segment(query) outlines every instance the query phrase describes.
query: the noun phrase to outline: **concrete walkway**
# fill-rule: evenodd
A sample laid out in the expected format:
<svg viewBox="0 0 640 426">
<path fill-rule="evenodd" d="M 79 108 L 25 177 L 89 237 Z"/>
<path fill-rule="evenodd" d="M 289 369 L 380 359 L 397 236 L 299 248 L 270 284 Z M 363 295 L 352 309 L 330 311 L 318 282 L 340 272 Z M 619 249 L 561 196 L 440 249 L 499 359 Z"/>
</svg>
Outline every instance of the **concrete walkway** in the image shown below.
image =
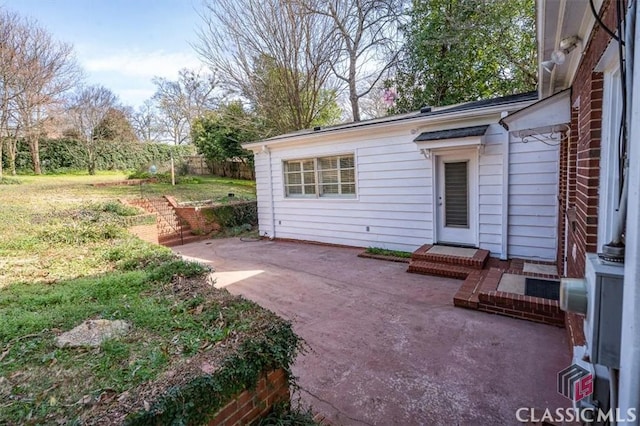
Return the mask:
<svg viewBox="0 0 640 426">
<path fill-rule="evenodd" d="M 571 364 L 564 329 L 453 307 L 452 298 L 462 281 L 406 273 L 407 264 L 357 258 L 360 250 L 284 242 L 243 242 L 237 239 L 203 241 L 174 248 L 179 253 L 212 266 L 216 269 L 217 285 L 248 298 L 292 321 L 295 330 L 310 345 L 311 351 L 298 359 L 292 371 L 299 377 L 301 399 L 333 423 L 341 425 L 413 425 L 492 425 L 517 424 L 515 413 L 519 407 L 532 407 L 538 409 L 568 407 L 569 402 L 556 392 L 556 372 Z"/>
</svg>

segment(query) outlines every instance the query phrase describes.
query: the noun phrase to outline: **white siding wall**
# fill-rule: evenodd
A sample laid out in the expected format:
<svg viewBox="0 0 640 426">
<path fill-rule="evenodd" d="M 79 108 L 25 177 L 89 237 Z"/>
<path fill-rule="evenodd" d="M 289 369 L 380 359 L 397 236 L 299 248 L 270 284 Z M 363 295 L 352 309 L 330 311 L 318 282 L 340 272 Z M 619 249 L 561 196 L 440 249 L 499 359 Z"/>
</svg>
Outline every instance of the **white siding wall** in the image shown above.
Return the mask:
<svg viewBox="0 0 640 426">
<path fill-rule="evenodd" d="M 401 134 L 378 136 L 373 135 L 367 140 L 347 139 L 337 142 L 315 143 L 311 145 L 283 148 L 272 148 L 271 155 L 276 232 L 276 238 L 288 238 L 365 247 L 372 246 L 391 249 L 411 251 L 423 244 L 432 242 L 432 202 L 431 163 L 421 155 L 412 140 L 415 136 L 407 133 Z M 314 198 L 310 199 L 284 198 L 283 162 L 289 159 L 309 158 L 355 152 L 357 180 L 357 199 Z M 267 187 L 268 173 L 267 154 L 261 153 L 256 155 L 256 170 L 259 210 L 260 232 L 270 234 L 271 220 Z"/>
<path fill-rule="evenodd" d="M 499 124 L 490 125 L 485 134 L 485 144 L 483 153 L 479 157 L 479 247 L 491 251 L 492 256 L 499 257 L 502 252 L 502 220 L 503 188 L 503 157 L 504 143 L 507 133 Z"/>
<path fill-rule="evenodd" d="M 423 244 L 433 242 L 433 203 L 432 161 L 424 158 L 419 152 L 409 131 L 395 134 L 373 134 L 367 139 L 352 137 L 271 149 L 271 180 L 269 176 L 269 153 L 259 152 L 255 157 L 260 229 L 261 235 L 273 236 L 271 209 L 271 182 L 275 212 L 275 237 L 367 247 L 371 246 L 411 251 Z M 511 140 L 509 160 L 508 229 L 508 256 L 544 260 L 554 260 L 557 241 L 557 213 L 558 147 L 546 145 L 534 140 L 525 144 L 520 140 Z M 313 199 L 284 198 L 283 162 L 287 160 L 328 156 L 347 153 L 355 153 L 357 181 L 357 199 L 311 198 Z M 478 159 L 478 219 L 479 246 L 497 257 L 502 256 L 504 180 L 503 152 L 508 135 L 501 126 L 494 124 L 489 127 L 485 136 L 485 146 Z"/>
<path fill-rule="evenodd" d="M 549 145 L 531 138 L 528 143 L 523 143 L 521 139 L 514 138 L 510 143 L 509 172 L 509 202 L 508 251 L 509 257 L 515 257 L 553 261 L 556 257 L 557 235 L 559 153 L 558 140 L 546 140 Z"/>
</svg>

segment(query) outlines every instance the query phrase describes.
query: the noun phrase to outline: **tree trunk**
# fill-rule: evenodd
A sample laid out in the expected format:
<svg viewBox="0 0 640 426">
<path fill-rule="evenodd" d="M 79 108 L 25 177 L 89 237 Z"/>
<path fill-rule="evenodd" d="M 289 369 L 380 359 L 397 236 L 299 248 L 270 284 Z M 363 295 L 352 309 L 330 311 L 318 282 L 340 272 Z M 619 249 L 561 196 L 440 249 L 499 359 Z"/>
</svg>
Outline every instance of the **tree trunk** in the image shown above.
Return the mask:
<svg viewBox="0 0 640 426">
<path fill-rule="evenodd" d="M 11 138 L 11 136 L 7 142 L 7 149 L 9 160 L 9 167 L 11 175 L 14 176 L 16 175 L 16 167 L 17 145 L 17 138 Z"/>
<path fill-rule="evenodd" d="M 353 84 L 353 88 L 352 90 L 350 86 L 350 101 L 352 110 L 353 120 L 354 122 L 358 122 L 362 119 L 360 118 L 359 103 L 359 99 L 355 90 L 355 84 Z M 351 87 L 351 82 L 350 85 Z"/>
<path fill-rule="evenodd" d="M 353 120 L 354 122 L 358 122 L 361 120 L 360 115 L 359 104 L 359 100 L 356 83 L 357 78 L 356 67 L 357 63 L 357 59 L 355 50 L 350 52 L 349 67 L 349 96 L 352 110 Z"/>
<path fill-rule="evenodd" d="M 28 139 L 28 143 L 31 154 L 31 156 L 35 175 L 41 175 L 42 173 L 40 158 L 39 153 L 39 141 L 37 137 L 30 136 Z"/>
<path fill-rule="evenodd" d="M 88 174 L 91 175 L 95 175 L 96 171 L 96 163 L 95 156 L 91 149 L 88 149 Z"/>
<path fill-rule="evenodd" d="M 4 140 L 0 139 L 0 182 L 3 178 L 3 161 L 2 157 L 4 142 Z"/>
</svg>

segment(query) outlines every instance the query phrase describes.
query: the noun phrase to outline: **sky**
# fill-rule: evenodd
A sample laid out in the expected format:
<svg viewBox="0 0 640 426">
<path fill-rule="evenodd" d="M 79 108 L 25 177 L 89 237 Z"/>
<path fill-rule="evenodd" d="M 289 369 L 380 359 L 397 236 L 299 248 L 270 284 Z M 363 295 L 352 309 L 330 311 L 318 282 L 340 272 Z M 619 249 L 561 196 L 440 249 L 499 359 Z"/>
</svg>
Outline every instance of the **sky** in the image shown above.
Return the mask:
<svg viewBox="0 0 640 426">
<path fill-rule="evenodd" d="M 136 108 L 153 95 L 155 87 L 151 81 L 154 76 L 176 79 L 180 68 L 200 69 L 203 65 L 190 43 L 197 42 L 196 32 L 201 22 L 198 12 L 202 5 L 201 0 L 0 0 L 0 7 L 14 11 L 22 16 L 32 18 L 49 31 L 54 39 L 73 44 L 77 59 L 85 72 L 87 84 L 100 84 L 112 90 L 120 99 L 122 103 Z"/>
</svg>

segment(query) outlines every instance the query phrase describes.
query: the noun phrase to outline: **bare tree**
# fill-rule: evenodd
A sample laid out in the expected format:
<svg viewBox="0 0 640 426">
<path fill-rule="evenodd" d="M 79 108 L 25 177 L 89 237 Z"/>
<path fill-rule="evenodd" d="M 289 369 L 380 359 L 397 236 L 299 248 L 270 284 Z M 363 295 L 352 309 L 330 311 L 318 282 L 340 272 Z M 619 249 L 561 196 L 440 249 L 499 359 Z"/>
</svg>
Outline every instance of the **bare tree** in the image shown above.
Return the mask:
<svg viewBox="0 0 640 426">
<path fill-rule="evenodd" d="M 78 133 L 87 155 L 87 167 L 90 175 L 95 174 L 97 157 L 101 146 L 104 142 L 105 136 L 105 126 L 101 126 L 112 110 L 118 106 L 118 99 L 110 90 L 102 86 L 95 85 L 82 88 L 68 98 L 68 106 L 67 110 L 74 130 Z"/>
<path fill-rule="evenodd" d="M 152 80 L 156 86 L 156 92 L 153 97 L 158 111 L 157 120 L 161 130 L 169 136 L 176 145 L 188 142 L 190 137 L 190 126 L 194 119 L 200 116 L 206 111 L 215 108 L 217 101 L 215 94 L 216 82 L 213 74 L 205 74 L 186 69 L 182 69 L 179 73 L 178 80 L 174 81 L 157 77 Z"/>
<path fill-rule="evenodd" d="M 331 74 L 330 59 L 333 52 L 332 28 L 327 20 L 315 14 L 309 14 L 300 2 L 288 0 L 208 0 L 201 15 L 204 24 L 198 32 L 199 42 L 194 47 L 206 63 L 217 73 L 226 90 L 249 101 L 258 112 L 264 114 L 265 110 L 288 115 L 287 120 L 271 120 L 286 123 L 288 128 L 280 126 L 274 130 L 280 132 L 302 129 L 308 127 L 335 105 L 335 98 L 330 95 L 329 79 Z M 273 100 L 273 104 L 264 104 Z"/>
<path fill-rule="evenodd" d="M 137 111 L 131 113 L 130 120 L 139 139 L 143 141 L 155 141 L 159 138 L 157 126 L 157 117 L 154 105 L 152 100 L 148 98 L 142 105 L 138 107 Z"/>
<path fill-rule="evenodd" d="M 401 44 L 399 32 L 403 6 L 403 0 L 302 0 L 310 13 L 325 17 L 330 20 L 334 28 L 332 35 L 335 41 L 331 44 L 335 47 L 331 61 L 331 68 L 336 78 L 347 86 L 353 121 L 361 121 L 359 100 L 368 95 L 388 73 L 396 63 Z"/>
<path fill-rule="evenodd" d="M 55 41 L 48 32 L 33 21 L 22 19 L 14 30 L 13 39 L 14 44 L 9 48 L 15 50 L 16 54 L 15 61 L 17 68 L 11 80 L 14 94 L 9 116 L 10 127 L 19 132 L 15 135 L 24 138 L 28 144 L 31 154 L 34 172 L 40 175 L 41 169 L 39 151 L 39 139 L 44 135 L 43 126 L 49 117 L 50 108 L 61 102 L 63 94 L 76 85 L 81 77 L 81 72 L 74 58 L 72 46 L 68 44 Z M 15 136 L 13 142 L 15 148 Z"/>
<path fill-rule="evenodd" d="M 11 135 L 9 124 L 11 117 L 13 102 L 17 94 L 15 79 L 19 68 L 17 64 L 17 59 L 18 53 L 15 47 L 17 43 L 15 39 L 22 23 L 19 16 L 4 10 L 0 10 L 0 180 L 3 175 L 2 153 L 5 144 L 10 144 L 9 139 Z"/>
</svg>

